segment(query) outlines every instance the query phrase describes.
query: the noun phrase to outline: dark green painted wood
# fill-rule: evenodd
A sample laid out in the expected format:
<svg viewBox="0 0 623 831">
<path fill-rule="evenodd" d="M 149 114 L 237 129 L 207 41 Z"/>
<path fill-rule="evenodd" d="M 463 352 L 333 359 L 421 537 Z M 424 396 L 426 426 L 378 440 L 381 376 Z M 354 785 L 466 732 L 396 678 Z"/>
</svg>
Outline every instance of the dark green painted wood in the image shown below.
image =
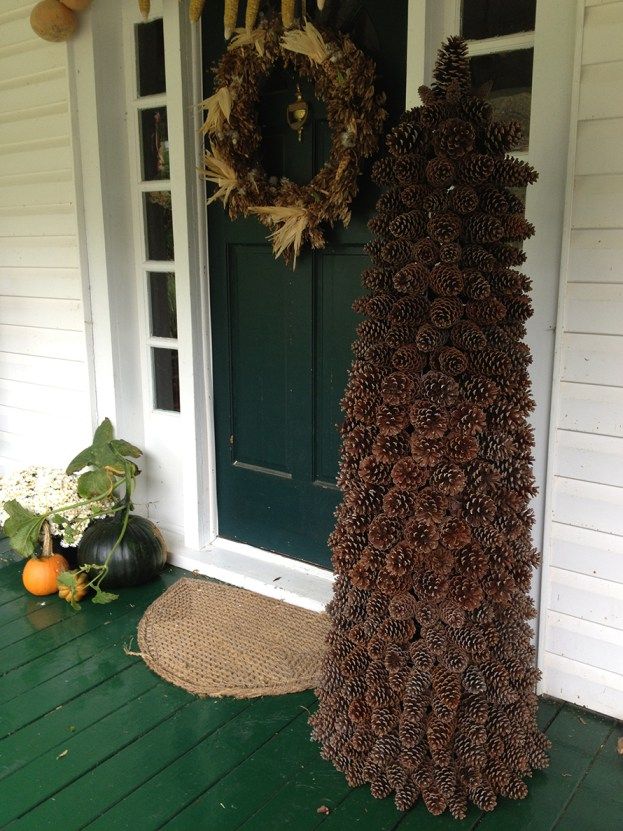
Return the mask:
<svg viewBox="0 0 623 831">
<path fill-rule="evenodd" d="M 5 702 L 92 657 L 94 650 L 105 648 L 109 643 L 133 630 L 137 603 L 150 602 L 163 592 L 164 580 L 160 579 L 133 590 L 125 590 L 117 601 L 109 605 L 83 604 L 89 607 L 89 614 L 77 613 L 71 618 L 65 619 L 54 626 L 35 633 L 17 643 L 0 650 L 0 665 L 3 673 L 0 679 L 0 702 Z M 87 633 L 93 633 L 87 640 L 80 637 Z M 56 604 L 64 602 L 56 598 Z"/>
<path fill-rule="evenodd" d="M 520 801 L 501 799 L 493 814 L 484 816 L 479 826 L 484 831 L 503 827 L 507 831 L 540 831 L 552 828 L 558 819 L 561 809 L 571 797 L 612 728 L 612 721 L 568 706 L 557 715 L 547 733 L 553 745 L 549 767 L 544 771 L 536 771 L 529 783 L 529 797 Z"/>
<path fill-rule="evenodd" d="M 331 563 L 327 543 L 339 494 L 335 486 L 339 445 L 336 426 L 342 419 L 339 404 L 346 381 L 356 320 L 350 304 L 361 292 L 360 272 L 369 262 L 361 247 L 370 238 L 366 226 L 377 192 L 367 177 L 368 165 L 361 179 L 361 193 L 354 203 L 350 227 L 328 230 L 325 250 L 301 253 L 295 272 L 274 259 L 264 228 L 254 219 L 229 221 L 220 203 L 209 207 L 209 234 L 219 522 L 220 535 L 329 567 Z M 265 139 L 263 145 L 266 170 L 301 183 L 308 182 L 328 156 L 330 139 L 324 106 L 314 99 L 313 89 L 303 82 L 301 87 L 312 112 L 300 143 L 285 122 L 285 109 L 294 96 L 296 79 L 281 69 L 265 82 L 259 113 Z M 394 0 L 390 16 L 384 0 L 359 0 L 359 15 L 367 15 L 378 38 L 379 53 L 374 55 L 393 118 L 404 106 L 407 1 Z M 203 64 L 209 67 L 223 52 L 218 6 L 207 6 L 204 13 Z M 207 77 L 206 96 L 212 93 L 212 79 Z"/>
<path fill-rule="evenodd" d="M 103 681 L 93 689 L 89 689 L 64 705 L 60 705 L 40 718 L 4 738 L 0 744 L 0 780 L 64 740 L 83 731 L 97 721 L 112 713 L 124 704 L 139 697 L 157 684 L 159 680 L 140 661 Z"/>
<path fill-rule="evenodd" d="M 79 618 L 97 615 L 97 608 L 87 603 L 80 614 L 57 622 L 23 640 L 46 638 L 46 631 L 73 624 L 77 636 L 49 654 L 52 664 L 58 651 L 72 646 L 91 657 L 18 694 L 0 709 L 0 827 L 21 831 L 90 829 L 148 831 L 158 828 L 222 831 L 241 827 L 248 831 L 278 831 L 283 828 L 378 831 L 436 831 L 479 828 L 509 831 L 613 831 L 620 827 L 623 814 L 623 766 L 616 752 L 616 740 L 622 729 L 609 720 L 552 700 L 540 701 L 538 722 L 553 740 L 550 769 L 532 776 L 526 801 L 502 800 L 494 813 L 485 816 L 474 810 L 464 822 L 429 815 L 421 803 L 404 816 L 395 811 L 392 799 L 374 800 L 366 787 L 351 790 L 333 766 L 321 759 L 318 746 L 310 742 L 306 711 L 314 705 L 312 693 L 244 701 L 229 699 L 199 700 L 157 678 L 142 662 L 122 651 L 150 599 L 184 573 L 169 568 L 159 584 L 127 591 L 133 610 L 120 613 L 109 625 L 85 628 Z M 4 569 L 5 586 L 19 584 L 19 564 Z M 330 807 L 329 816 L 316 813 L 321 804 Z M 33 650 L 33 662 L 40 665 L 44 655 Z M 27 665 L 3 677 L 21 673 Z"/>
<path fill-rule="evenodd" d="M 22 559 L 20 555 L 14 552 L 11 548 L 8 537 L 4 536 L 0 531 L 0 569 L 7 565 L 14 563 Z"/>
<path fill-rule="evenodd" d="M 238 716 L 207 737 L 194 744 L 189 751 L 183 747 L 177 759 L 154 776 L 139 790 L 123 801 L 91 827 L 102 829 L 117 828 L 150 831 L 171 821 L 207 789 L 244 761 L 247 756 L 300 714 L 300 704 L 309 704 L 313 698 L 309 692 L 286 698 L 273 697 L 258 699 L 252 702 L 236 702 L 240 710 Z M 206 707 L 215 702 L 198 702 L 199 706 Z M 182 828 L 189 829 L 197 826 L 182 824 Z M 180 735 L 176 743 L 184 740 Z"/>
<path fill-rule="evenodd" d="M 617 740 L 623 733 L 623 725 L 613 726 L 609 737 L 602 747 L 555 826 L 556 831 L 606 831 L 606 829 L 619 829 L 623 827 L 623 760 L 617 752 Z"/>
<path fill-rule="evenodd" d="M 202 822 L 217 825 L 220 831 L 232 831 L 240 826 L 253 815 L 257 808 L 276 792 L 301 765 L 316 760 L 318 755 L 308 741 L 309 729 L 307 722 L 308 715 L 305 711 L 231 771 L 173 820 L 166 828 L 179 829 L 200 827 Z"/>
<path fill-rule="evenodd" d="M 33 634 L 53 626 L 63 620 L 74 616 L 75 612 L 68 603 L 59 603 L 56 595 L 50 598 L 25 595 L 0 607 L 0 648 L 16 643 Z"/>
<path fill-rule="evenodd" d="M 190 696 L 180 688 L 157 685 L 135 701 L 129 702 L 83 731 L 68 738 L 3 780 L 4 799 L 0 803 L 0 827 L 10 827 L 9 822 L 28 812 L 30 822 L 43 827 L 58 829 L 63 817 L 69 815 L 65 801 L 63 813 L 59 815 L 59 799 L 49 799 L 62 789 L 69 796 L 68 787 L 79 777 L 101 764 L 114 753 L 120 754 L 124 748 L 165 720 L 182 707 L 188 705 Z M 72 816 L 87 800 L 86 792 L 74 792 L 70 805 Z"/>
<path fill-rule="evenodd" d="M 117 803 L 176 759 L 190 750 L 246 708 L 247 702 L 225 699 L 206 701 L 194 699 L 190 694 L 160 682 L 151 692 L 157 701 L 164 697 L 170 698 L 165 717 L 157 725 L 142 731 L 133 742 L 129 742 L 114 755 L 73 781 L 54 797 L 54 805 L 43 805 L 29 816 L 30 820 L 36 819 L 40 828 L 55 831 L 62 825 L 63 818 L 70 814 L 76 826 L 81 827 L 97 820 L 96 825 L 109 828 L 123 827 L 121 823 L 112 825 L 110 817 L 97 819 L 108 807 Z M 157 800 L 167 802 L 168 788 L 161 789 Z M 155 828 L 153 824 L 140 824 L 134 819 L 131 827 Z M 144 701 L 139 699 L 137 703 L 140 707 L 151 708 L 146 695 Z M 123 815 L 125 808 L 116 813 Z"/>
</svg>

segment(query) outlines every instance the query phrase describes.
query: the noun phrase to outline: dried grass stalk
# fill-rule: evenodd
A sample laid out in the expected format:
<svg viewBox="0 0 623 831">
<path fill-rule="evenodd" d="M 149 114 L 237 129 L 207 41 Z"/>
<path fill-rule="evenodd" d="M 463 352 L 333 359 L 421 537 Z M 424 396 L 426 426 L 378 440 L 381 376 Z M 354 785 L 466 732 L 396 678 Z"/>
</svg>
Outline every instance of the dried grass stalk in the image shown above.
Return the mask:
<svg viewBox="0 0 623 831">
<path fill-rule="evenodd" d="M 265 218 L 269 225 L 279 225 L 268 237 L 272 243 L 275 259 L 291 251 L 293 256 L 293 267 L 296 267 L 296 260 L 302 245 L 302 238 L 309 221 L 306 209 L 299 206 L 262 206 L 250 208 L 249 212 Z"/>
<path fill-rule="evenodd" d="M 232 168 L 223 158 L 216 147 L 212 146 L 210 152 L 206 151 L 203 158 L 204 166 L 199 172 L 202 178 L 216 185 L 217 189 L 207 201 L 208 205 L 219 199 L 223 200 L 225 206 L 232 192 L 238 185 L 237 177 L 235 172 Z"/>
<path fill-rule="evenodd" d="M 257 18 L 260 2 L 260 0 L 247 0 L 245 16 L 245 29 L 250 32 L 254 29 Z"/>
<path fill-rule="evenodd" d="M 205 0 L 190 0 L 189 9 L 189 20 L 194 23 L 199 20 L 203 11 Z"/>
<path fill-rule="evenodd" d="M 225 0 L 224 5 L 224 36 L 225 40 L 229 40 L 236 27 L 238 12 L 238 0 Z"/>
<path fill-rule="evenodd" d="M 323 63 L 328 56 L 328 52 L 325 42 L 320 33 L 310 21 L 306 21 L 304 30 L 296 29 L 286 32 L 283 37 L 281 43 L 283 48 L 293 52 L 305 55 L 312 61 L 318 64 Z"/>
<path fill-rule="evenodd" d="M 266 29 L 260 28 L 249 30 L 245 28 L 237 28 L 233 37 L 228 45 L 228 50 L 232 50 L 250 45 L 254 45 L 259 56 L 263 58 L 265 51 Z"/>
<path fill-rule="evenodd" d="M 200 106 L 207 111 L 207 115 L 201 130 L 203 135 L 220 131 L 223 124 L 224 120 L 229 121 L 231 113 L 232 101 L 231 93 L 229 87 L 220 87 L 213 95 L 201 102 Z"/>
</svg>

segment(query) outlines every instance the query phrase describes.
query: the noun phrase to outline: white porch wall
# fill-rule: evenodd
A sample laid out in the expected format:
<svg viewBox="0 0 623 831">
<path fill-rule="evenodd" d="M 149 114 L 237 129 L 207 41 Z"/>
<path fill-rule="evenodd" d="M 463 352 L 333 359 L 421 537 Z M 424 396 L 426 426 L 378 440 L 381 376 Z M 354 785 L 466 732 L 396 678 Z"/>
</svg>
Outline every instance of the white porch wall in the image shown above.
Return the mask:
<svg viewBox="0 0 623 831">
<path fill-rule="evenodd" d="M 566 235 L 557 336 L 557 350 L 548 487 L 549 523 L 544 561 L 540 655 L 544 692 L 623 719 L 623 94 L 623 1 L 586 0 L 577 64 L 577 109 L 571 131 L 573 180 L 567 198 Z"/>
<path fill-rule="evenodd" d="M 32 462 L 63 466 L 76 450 L 88 442 L 91 431 L 91 412 L 74 181 L 66 49 L 63 44 L 49 44 L 36 37 L 29 26 L 29 14 L 33 4 L 24 0 L 0 0 L 0 471 Z"/>
</svg>

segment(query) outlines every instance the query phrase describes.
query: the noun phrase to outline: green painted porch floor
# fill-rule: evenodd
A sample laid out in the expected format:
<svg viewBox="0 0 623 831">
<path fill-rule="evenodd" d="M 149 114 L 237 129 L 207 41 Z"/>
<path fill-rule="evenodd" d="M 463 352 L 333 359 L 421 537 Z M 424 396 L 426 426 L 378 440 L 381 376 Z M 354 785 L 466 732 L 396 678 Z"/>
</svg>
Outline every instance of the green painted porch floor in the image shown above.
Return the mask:
<svg viewBox="0 0 623 831">
<path fill-rule="evenodd" d="M 623 758 L 616 755 L 616 741 L 621 730 L 615 722 L 553 701 L 541 701 L 540 720 L 553 742 L 550 768 L 531 779 L 529 797 L 520 803 L 503 800 L 494 814 L 483 815 L 474 809 L 463 822 L 429 815 L 420 803 L 409 815 L 399 815 L 390 799 L 374 801 L 365 787 L 352 791 L 309 739 L 307 716 L 316 704 L 312 692 L 244 701 L 229 699 L 199 700 L 157 678 L 138 658 L 124 654 L 123 645 L 130 643 L 145 607 L 185 572 L 169 567 L 157 582 L 122 592 L 121 599 L 107 607 L 85 602 L 79 614 L 55 597 L 38 600 L 23 593 L 20 563 L 0 568 L 0 829 L 39 831 L 173 829 L 180 831 L 242 829 L 249 831 L 291 828 L 300 831 L 319 828 L 323 831 L 465 829 L 612 831 L 623 828 Z M 330 814 L 317 813 L 319 806 L 328 806 Z"/>
</svg>

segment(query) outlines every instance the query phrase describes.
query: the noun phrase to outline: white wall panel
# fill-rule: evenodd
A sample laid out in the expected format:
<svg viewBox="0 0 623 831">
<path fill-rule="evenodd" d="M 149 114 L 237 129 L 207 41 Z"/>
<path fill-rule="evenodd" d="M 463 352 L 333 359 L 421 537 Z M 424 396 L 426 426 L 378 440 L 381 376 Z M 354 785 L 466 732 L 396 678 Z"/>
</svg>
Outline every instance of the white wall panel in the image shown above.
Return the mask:
<svg viewBox="0 0 623 831">
<path fill-rule="evenodd" d="M 24 0 L 0 0 L 0 473 L 5 467 L 34 463 L 65 465 L 69 457 L 88 440 L 91 430 L 91 411 L 75 200 L 66 45 L 47 43 L 36 37 L 28 25 L 32 3 Z"/>
<path fill-rule="evenodd" d="M 557 328 L 557 371 L 554 382 L 548 486 L 549 522 L 544 553 L 544 573 L 541 608 L 542 622 L 539 652 L 543 691 L 619 718 L 623 718 L 623 140 L 623 1 L 586 0 L 578 36 L 577 81 L 577 111 L 571 125 L 571 181 L 566 208 L 567 236 Z"/>
</svg>

